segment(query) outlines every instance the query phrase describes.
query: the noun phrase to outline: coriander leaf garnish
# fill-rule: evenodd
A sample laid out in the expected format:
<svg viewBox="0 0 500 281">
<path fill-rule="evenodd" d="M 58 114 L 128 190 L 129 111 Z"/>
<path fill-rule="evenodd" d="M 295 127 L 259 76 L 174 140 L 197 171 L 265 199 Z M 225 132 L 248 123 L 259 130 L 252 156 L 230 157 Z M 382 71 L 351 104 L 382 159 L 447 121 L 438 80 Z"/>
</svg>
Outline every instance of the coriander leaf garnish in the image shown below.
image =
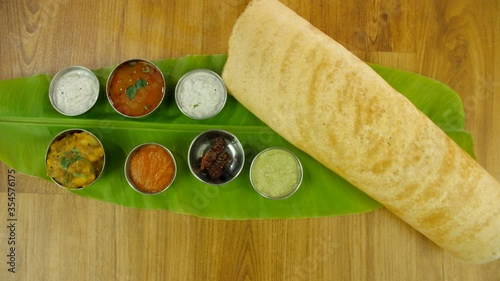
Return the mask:
<svg viewBox="0 0 500 281">
<path fill-rule="evenodd" d="M 126 90 L 126 93 L 127 97 L 131 100 L 135 97 L 137 89 L 135 85 L 133 85 L 129 86 Z"/>
<path fill-rule="evenodd" d="M 147 85 L 146 81 L 145 81 L 141 79 L 140 79 L 136 81 L 136 85 L 135 85 L 137 89 L 139 89 L 145 87 Z"/>
<path fill-rule="evenodd" d="M 142 68 L 142 72 L 145 73 L 149 73 L 150 71 L 149 67 L 147 66 L 146 66 Z"/>
<path fill-rule="evenodd" d="M 62 169 L 65 170 L 68 168 L 71 163 L 78 161 L 83 159 L 79 151 L 75 148 L 65 152 L 60 162 Z"/>
<path fill-rule="evenodd" d="M 135 84 L 130 86 L 126 89 L 126 93 L 127 97 L 131 100 L 133 100 L 136 94 L 138 89 L 143 88 L 147 85 L 146 81 L 142 79 L 138 79 Z"/>
</svg>

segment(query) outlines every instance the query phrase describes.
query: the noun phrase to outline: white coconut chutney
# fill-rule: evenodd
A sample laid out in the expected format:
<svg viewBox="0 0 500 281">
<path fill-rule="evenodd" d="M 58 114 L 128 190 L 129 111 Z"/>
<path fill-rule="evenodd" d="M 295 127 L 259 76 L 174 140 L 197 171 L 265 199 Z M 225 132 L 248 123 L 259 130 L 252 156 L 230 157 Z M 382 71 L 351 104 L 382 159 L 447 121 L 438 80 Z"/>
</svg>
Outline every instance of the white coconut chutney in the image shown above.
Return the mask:
<svg viewBox="0 0 500 281">
<path fill-rule="evenodd" d="M 99 82 L 95 76 L 90 70 L 80 67 L 71 67 L 61 71 L 56 75 L 51 83 L 50 92 L 50 98 L 53 105 L 60 113 L 70 116 L 79 115 L 89 110 L 94 105 L 98 98 L 99 92 Z"/>
<path fill-rule="evenodd" d="M 189 117 L 196 119 L 204 119 L 212 117 L 221 111 L 225 103 L 227 95 L 227 91 L 224 83 L 220 77 L 215 72 L 204 69 L 199 69 L 188 72 L 180 79 L 176 87 L 176 102 L 180 110 Z"/>
</svg>

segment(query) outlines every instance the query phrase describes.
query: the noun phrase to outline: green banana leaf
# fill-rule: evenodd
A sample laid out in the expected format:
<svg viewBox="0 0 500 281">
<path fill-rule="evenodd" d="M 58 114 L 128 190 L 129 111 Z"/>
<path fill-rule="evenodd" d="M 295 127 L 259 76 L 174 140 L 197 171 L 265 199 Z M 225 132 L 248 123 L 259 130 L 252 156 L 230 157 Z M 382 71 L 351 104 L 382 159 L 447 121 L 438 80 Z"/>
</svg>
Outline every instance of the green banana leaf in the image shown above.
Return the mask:
<svg viewBox="0 0 500 281">
<path fill-rule="evenodd" d="M 195 120 L 185 117 L 176 106 L 173 94 L 176 82 L 187 71 L 198 68 L 208 68 L 220 74 L 226 60 L 226 55 L 204 55 L 154 61 L 162 71 L 167 81 L 167 96 L 157 111 L 143 119 L 128 119 L 116 113 L 106 99 L 104 86 L 112 67 L 94 70 L 101 84 L 101 93 L 96 105 L 88 112 L 78 117 L 66 117 L 53 110 L 48 98 L 48 90 L 52 75 L 43 75 L 0 81 L 0 160 L 22 173 L 50 180 L 45 173 L 45 152 L 52 138 L 60 132 L 70 128 L 82 128 L 94 133 L 104 143 L 106 154 L 106 166 L 103 174 L 97 183 L 83 190 L 70 191 L 78 195 L 135 208 L 169 210 L 173 212 L 218 219 L 297 218 L 329 216 L 367 212 L 379 208 L 380 204 L 287 142 L 229 96 L 225 107 L 219 115 L 206 120 Z M 415 74 L 370 64 L 384 79 L 408 98 L 461 146 L 465 150 L 473 156 L 471 135 L 464 130 L 464 112 L 462 103 L 458 95 L 444 84 Z M 208 129 L 225 129 L 236 135 L 243 144 L 246 154 L 246 161 L 244 169 L 237 179 L 226 185 L 218 186 L 205 185 L 191 175 L 186 160 L 189 145 L 195 136 Z M 290 198 L 283 200 L 271 200 L 261 197 L 251 186 L 249 180 L 249 164 L 257 153 L 270 146 L 283 146 L 296 153 L 303 165 L 304 177 L 301 188 Z M 135 146 L 145 142 L 158 142 L 169 148 L 176 158 L 178 169 L 176 180 L 166 192 L 156 195 L 143 195 L 136 192 L 127 184 L 123 172 L 123 167 L 126 156 Z"/>
</svg>

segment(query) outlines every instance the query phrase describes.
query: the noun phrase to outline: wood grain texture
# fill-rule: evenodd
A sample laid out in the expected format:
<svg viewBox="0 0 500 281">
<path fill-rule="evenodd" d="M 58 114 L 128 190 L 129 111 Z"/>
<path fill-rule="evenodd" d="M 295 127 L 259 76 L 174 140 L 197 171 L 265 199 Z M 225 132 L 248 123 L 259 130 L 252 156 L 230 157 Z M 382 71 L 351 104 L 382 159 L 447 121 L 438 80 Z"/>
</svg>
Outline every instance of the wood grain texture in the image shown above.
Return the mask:
<svg viewBox="0 0 500 281">
<path fill-rule="evenodd" d="M 467 265 L 457 261 L 385 209 L 365 214 L 316 219 L 231 221 L 208 220 L 161 211 L 136 210 L 79 197 L 59 189 L 54 185 L 32 177 L 17 174 L 17 225 L 16 234 L 17 274 L 7 272 L 8 243 L 6 186 L 8 167 L 2 164 L 0 170 L 0 280 L 480 280 L 500 280 L 500 261 L 480 266 Z M 478 160 L 495 178 L 500 179 L 500 46 L 500 7 L 498 1 L 437 0 L 363 1 L 289 0 L 283 2 L 364 60 L 419 73 L 444 82 L 457 91 L 464 101 L 467 129 L 473 133 Z M 106 67 L 132 57 L 155 59 L 177 57 L 187 54 L 210 54 L 227 52 L 227 42 L 233 24 L 248 2 L 236 0 L 130 1 L 7 0 L 0 2 L 0 29 L 3 35 L 0 41 L 0 80 L 42 73 L 53 73 L 69 65 L 81 65 L 91 68 Z"/>
</svg>

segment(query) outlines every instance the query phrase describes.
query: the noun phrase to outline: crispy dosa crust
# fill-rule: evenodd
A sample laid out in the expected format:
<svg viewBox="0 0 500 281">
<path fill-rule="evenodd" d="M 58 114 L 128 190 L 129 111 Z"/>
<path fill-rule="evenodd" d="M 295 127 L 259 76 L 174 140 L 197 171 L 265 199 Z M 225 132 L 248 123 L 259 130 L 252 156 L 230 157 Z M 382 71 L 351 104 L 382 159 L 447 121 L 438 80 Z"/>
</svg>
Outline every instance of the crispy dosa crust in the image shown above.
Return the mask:
<svg viewBox="0 0 500 281">
<path fill-rule="evenodd" d="M 281 136 L 380 202 L 405 221 L 456 257 L 471 263 L 484 263 L 500 257 L 500 184 L 408 100 L 390 86 L 368 66 L 349 51 L 276 0 L 253 0 L 237 21 L 230 36 L 228 57 L 222 76 L 230 92 L 236 99 Z"/>
</svg>

